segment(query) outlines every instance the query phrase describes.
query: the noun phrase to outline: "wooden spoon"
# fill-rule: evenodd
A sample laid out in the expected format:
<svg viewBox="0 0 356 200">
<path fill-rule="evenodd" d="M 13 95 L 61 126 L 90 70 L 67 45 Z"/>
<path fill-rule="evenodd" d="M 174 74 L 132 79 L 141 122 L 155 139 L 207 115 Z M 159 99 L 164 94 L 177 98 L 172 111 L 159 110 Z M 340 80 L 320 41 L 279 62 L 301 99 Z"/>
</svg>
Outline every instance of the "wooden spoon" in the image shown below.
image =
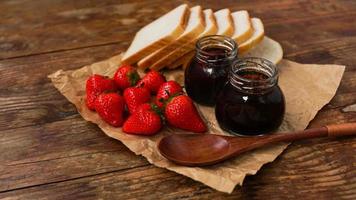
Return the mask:
<svg viewBox="0 0 356 200">
<path fill-rule="evenodd" d="M 166 158 L 180 165 L 191 166 L 203 166 L 215 164 L 238 155 L 244 152 L 248 151 L 268 145 L 280 142 L 290 142 L 298 140 L 322 137 L 334 137 L 352 135 L 356 135 L 356 123 L 346 123 L 348 124 L 330 125 L 318 128 L 307 129 L 303 131 L 288 133 L 280 133 L 262 136 L 246 137 L 236 137 L 208 134 L 177 134 L 169 135 L 161 139 L 158 144 L 158 148 L 161 154 Z"/>
</svg>

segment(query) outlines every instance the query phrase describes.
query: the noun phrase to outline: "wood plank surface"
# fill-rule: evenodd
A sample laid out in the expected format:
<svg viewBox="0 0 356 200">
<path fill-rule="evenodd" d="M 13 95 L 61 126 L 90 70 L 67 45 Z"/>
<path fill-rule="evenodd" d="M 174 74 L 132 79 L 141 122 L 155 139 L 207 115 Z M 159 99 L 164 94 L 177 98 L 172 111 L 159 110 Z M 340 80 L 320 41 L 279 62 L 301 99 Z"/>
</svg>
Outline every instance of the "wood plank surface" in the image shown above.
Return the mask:
<svg viewBox="0 0 356 200">
<path fill-rule="evenodd" d="M 0 199 L 302 199 L 356 199 L 356 138 L 344 138 L 336 140 L 318 139 L 294 143 L 274 162 L 265 166 L 254 176 L 247 177 L 243 187 L 237 187 L 231 195 L 218 192 L 190 179 L 169 171 L 152 166 L 143 157 L 135 155 L 119 142 L 107 137 L 94 125 L 83 120 L 72 105 L 52 86 L 46 75 L 60 69 L 68 70 L 108 58 L 125 50 L 137 30 L 144 25 L 181 3 L 199 4 L 206 8 L 218 9 L 228 7 L 232 10 L 248 9 L 252 16 L 260 17 L 265 23 L 267 35 L 279 41 L 283 46 L 286 58 L 303 63 L 333 63 L 347 65 L 346 71 L 336 95 L 318 114 L 309 126 L 314 127 L 327 124 L 356 121 L 356 17 L 356 1 L 346 0 L 317 0 L 313 1 L 299 0 L 289 0 L 275 1 L 271 0 L 219 1 L 169 1 L 155 0 L 151 1 L 49 0 L 0 0 L 0 75 L 0 189 Z"/>
<path fill-rule="evenodd" d="M 74 50 L 64 51 L 25 57 L 4 60 L 0 61 L 0 73 L 4 78 L 0 79 L 0 96 L 4 100 L 0 102 L 0 129 L 2 130 L 42 124 L 60 120 L 75 114 L 77 114 L 75 107 L 64 98 L 53 86 L 47 76 L 59 69 L 69 70 L 101 60 L 108 58 L 121 52 L 122 45 L 112 44 L 111 45 L 99 46 Z M 12 123 L 7 122 L 12 121 Z"/>
</svg>

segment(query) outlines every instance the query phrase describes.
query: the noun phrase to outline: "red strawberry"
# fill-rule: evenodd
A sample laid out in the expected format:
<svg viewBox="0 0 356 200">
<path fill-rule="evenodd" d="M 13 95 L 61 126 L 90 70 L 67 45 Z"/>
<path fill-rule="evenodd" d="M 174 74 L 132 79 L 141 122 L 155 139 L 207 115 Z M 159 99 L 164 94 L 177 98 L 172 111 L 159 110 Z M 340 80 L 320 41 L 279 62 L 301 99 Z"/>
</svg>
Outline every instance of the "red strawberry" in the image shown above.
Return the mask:
<svg viewBox="0 0 356 200">
<path fill-rule="evenodd" d="M 163 105 L 163 102 L 167 100 L 169 97 L 179 93 L 182 93 L 183 91 L 181 86 L 175 81 L 168 81 L 164 83 L 159 87 L 156 97 L 156 104 L 160 107 L 164 106 Z"/>
<path fill-rule="evenodd" d="M 146 103 L 139 106 L 134 114 L 129 116 L 129 117 L 125 122 L 122 130 L 126 133 L 141 135 L 152 135 L 158 132 L 162 127 L 162 122 L 160 116 L 153 110 L 155 110 L 154 105 L 151 105 L 147 103 Z"/>
<path fill-rule="evenodd" d="M 159 72 L 153 70 L 149 72 L 138 82 L 138 84 L 136 85 L 145 87 L 151 91 L 151 93 L 156 93 L 161 85 L 162 84 L 166 81 L 165 80 L 164 76 L 159 73 Z"/>
<path fill-rule="evenodd" d="M 113 126 L 118 127 L 122 126 L 124 119 L 123 121 L 124 107 L 125 105 L 123 97 L 116 93 L 103 93 L 98 96 L 95 101 L 95 108 L 98 113 L 103 120 L 109 124 Z"/>
<path fill-rule="evenodd" d="M 94 104 L 95 100 L 100 94 L 104 92 L 113 91 L 117 90 L 117 87 L 115 83 L 112 79 L 110 79 L 107 77 L 95 74 L 94 74 L 87 79 L 86 84 L 86 104 L 89 109 L 94 110 L 95 110 L 95 108 Z"/>
<path fill-rule="evenodd" d="M 199 133 L 204 132 L 208 129 L 207 128 L 205 124 L 201 118 L 192 100 L 188 96 L 184 95 L 180 95 L 180 96 L 173 97 L 171 101 L 169 101 L 166 105 L 165 112 L 165 116 L 168 123 L 175 127 L 194 132 L 198 132 Z"/>
<path fill-rule="evenodd" d="M 119 89 L 123 90 L 129 87 L 136 85 L 136 84 L 140 78 L 140 77 L 135 68 L 129 65 L 121 65 L 117 70 L 114 76 L 114 79 Z"/>
<path fill-rule="evenodd" d="M 142 104 L 149 102 L 151 97 L 150 98 L 150 93 L 148 89 L 143 87 L 130 87 L 126 89 L 125 88 L 123 95 L 127 106 L 130 113 L 131 114 L 135 113 L 136 109 Z"/>
</svg>

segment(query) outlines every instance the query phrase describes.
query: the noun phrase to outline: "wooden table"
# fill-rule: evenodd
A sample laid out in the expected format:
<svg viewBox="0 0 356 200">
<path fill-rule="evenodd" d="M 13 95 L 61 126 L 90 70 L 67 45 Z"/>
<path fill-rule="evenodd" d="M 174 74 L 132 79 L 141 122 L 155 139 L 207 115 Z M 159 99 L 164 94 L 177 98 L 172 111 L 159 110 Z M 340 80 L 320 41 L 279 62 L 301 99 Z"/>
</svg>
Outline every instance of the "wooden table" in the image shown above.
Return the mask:
<svg viewBox="0 0 356 200">
<path fill-rule="evenodd" d="M 1 0 L 0 5 L 0 185 L 0 198 L 19 199 L 137 199 L 268 199 L 356 199 L 356 138 L 344 138 L 336 140 L 318 139 L 293 143 L 275 162 L 266 165 L 254 176 L 249 176 L 242 187 L 237 187 L 231 195 L 218 192 L 202 184 L 172 172 L 152 166 L 142 157 L 136 156 L 121 143 L 105 136 L 98 127 L 82 119 L 75 109 L 52 85 L 47 75 L 59 69 L 71 70 L 113 56 L 125 50 L 137 30 L 141 27 L 184 1 L 172 1 L 156 0 L 152 1 L 84 0 Z M 211 0 L 191 3 L 191 5 L 200 4 L 207 8 L 218 9 L 228 7 L 232 10 L 248 9 L 252 16 L 260 17 L 264 21 L 267 35 L 279 41 L 283 46 L 286 58 L 303 63 L 328 63 L 343 64 L 348 66 L 336 95 L 329 104 L 322 109 L 311 123 L 310 128 L 328 124 L 356 121 L 356 0 L 299 0 L 285 0 L 281 1 L 269 0 L 219 1 Z"/>
</svg>

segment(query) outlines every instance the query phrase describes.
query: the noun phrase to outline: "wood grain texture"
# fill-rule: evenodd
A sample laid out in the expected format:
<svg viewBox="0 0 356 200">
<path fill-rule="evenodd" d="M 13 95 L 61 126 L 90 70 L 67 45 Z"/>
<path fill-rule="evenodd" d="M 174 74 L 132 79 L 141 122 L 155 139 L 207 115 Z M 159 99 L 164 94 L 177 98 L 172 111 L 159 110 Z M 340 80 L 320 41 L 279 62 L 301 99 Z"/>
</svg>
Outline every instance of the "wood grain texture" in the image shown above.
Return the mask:
<svg viewBox="0 0 356 200">
<path fill-rule="evenodd" d="M 77 114 L 75 107 L 70 103 L 54 88 L 47 75 L 54 72 L 59 69 L 71 70 L 112 56 L 119 53 L 123 46 L 115 44 L 107 45 L 52 53 L 4 60 L 0 61 L 0 74 L 4 75 L 0 80 L 0 99 L 0 129 L 2 130 L 42 124 L 60 120 L 71 116 Z M 10 121 L 13 123 L 8 123 Z"/>
<path fill-rule="evenodd" d="M 257 175 L 248 177 L 243 186 L 236 188 L 231 195 L 220 193 L 192 180 L 172 172 L 149 165 L 145 159 L 135 155 L 120 143 L 107 137 L 94 125 L 82 119 L 71 104 L 51 85 L 47 75 L 59 69 L 70 70 L 110 57 L 126 49 L 138 29 L 177 5 L 186 2 L 192 5 L 199 4 L 206 8 L 218 9 L 228 7 L 232 10 L 248 9 L 252 16 L 261 18 L 265 23 L 267 35 L 280 42 L 283 46 L 286 58 L 303 63 L 332 63 L 348 65 L 335 97 L 322 109 L 311 123 L 310 127 L 316 127 L 327 124 L 351 122 L 356 121 L 356 16 L 356 1 L 346 0 L 290 0 L 194 1 L 170 1 L 154 0 L 150 1 L 84 0 L 71 1 L 67 0 L 2 0 L 0 6 L 0 112 L 0 198 L 11 199 L 209 199 L 356 199 L 356 138 L 343 138 L 335 140 L 319 139 L 294 143 L 274 162 L 263 167 Z"/>
<path fill-rule="evenodd" d="M 132 168 L 136 166 L 140 166 L 147 165 L 147 161 L 140 157 L 133 159 L 134 154 L 118 141 L 105 137 L 98 127 L 83 120 L 78 116 L 70 119 L 60 121 L 46 124 L 42 126 L 35 126 L 16 129 L 16 134 L 13 134 L 13 130 L 5 131 L 1 133 L 1 143 L 0 150 L 2 153 L 0 160 L 2 164 L 0 167 L 0 192 L 10 189 L 21 188 L 34 185 L 66 180 L 95 174 Z M 68 126 L 72 127 L 68 130 Z"/>
</svg>

